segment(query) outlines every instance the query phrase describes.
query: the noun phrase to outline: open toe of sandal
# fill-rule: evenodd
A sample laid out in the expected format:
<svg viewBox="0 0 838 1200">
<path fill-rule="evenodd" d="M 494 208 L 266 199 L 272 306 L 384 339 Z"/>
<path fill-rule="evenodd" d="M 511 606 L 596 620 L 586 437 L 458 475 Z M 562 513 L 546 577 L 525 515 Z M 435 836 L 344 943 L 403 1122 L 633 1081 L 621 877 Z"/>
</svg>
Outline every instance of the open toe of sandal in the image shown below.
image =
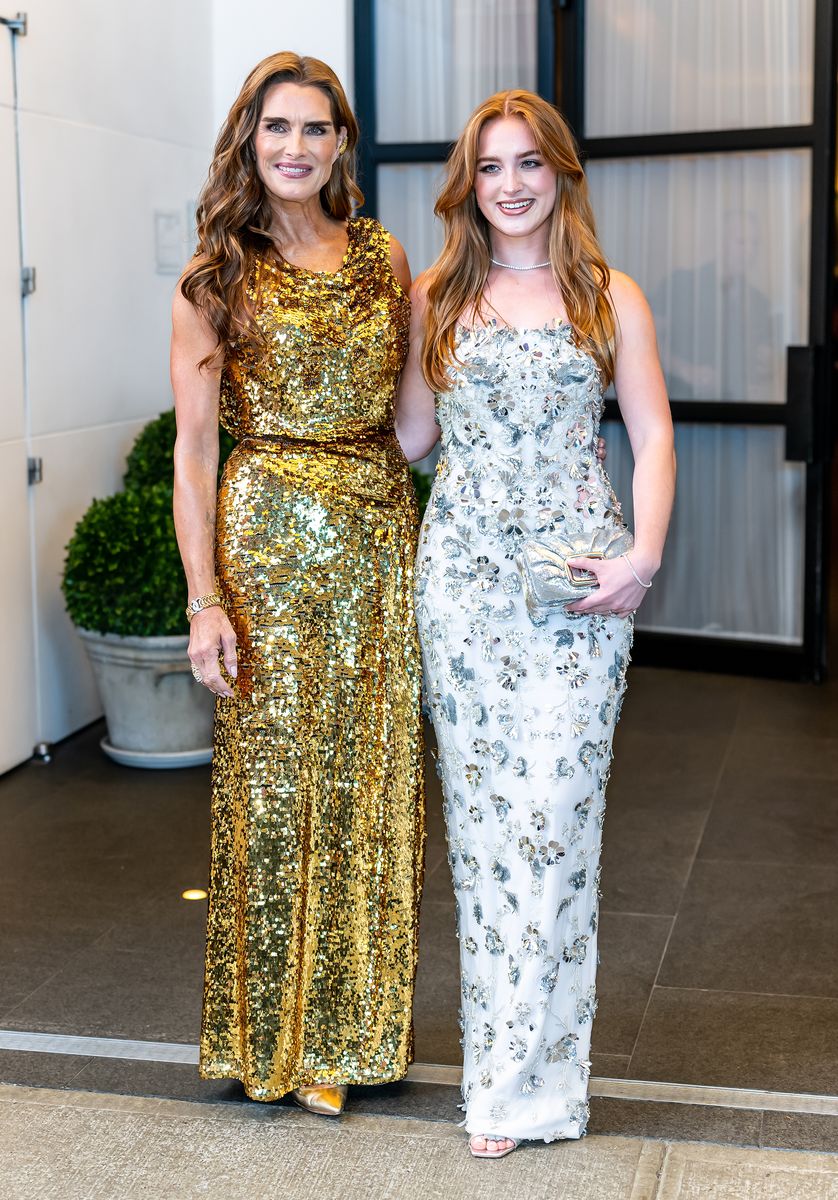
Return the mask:
<svg viewBox="0 0 838 1200">
<path fill-rule="evenodd" d="M 519 1147 L 516 1139 L 498 1135 L 491 1135 L 477 1134 L 471 1136 L 469 1140 L 469 1149 L 473 1157 L 479 1158 L 498 1159 L 506 1156 Z M 482 1141 L 484 1144 L 482 1148 L 474 1143 Z"/>
</svg>

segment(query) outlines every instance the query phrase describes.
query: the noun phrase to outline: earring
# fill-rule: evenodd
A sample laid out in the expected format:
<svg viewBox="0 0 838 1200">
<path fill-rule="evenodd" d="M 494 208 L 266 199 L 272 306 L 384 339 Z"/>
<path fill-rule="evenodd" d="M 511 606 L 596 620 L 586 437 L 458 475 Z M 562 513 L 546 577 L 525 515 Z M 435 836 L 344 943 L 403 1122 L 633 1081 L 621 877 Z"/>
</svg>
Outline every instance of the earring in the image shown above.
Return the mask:
<svg viewBox="0 0 838 1200">
<path fill-rule="evenodd" d="M 338 149 L 339 156 L 341 155 L 346 151 L 347 147 L 347 142 L 345 139 L 340 145 Z"/>
</svg>

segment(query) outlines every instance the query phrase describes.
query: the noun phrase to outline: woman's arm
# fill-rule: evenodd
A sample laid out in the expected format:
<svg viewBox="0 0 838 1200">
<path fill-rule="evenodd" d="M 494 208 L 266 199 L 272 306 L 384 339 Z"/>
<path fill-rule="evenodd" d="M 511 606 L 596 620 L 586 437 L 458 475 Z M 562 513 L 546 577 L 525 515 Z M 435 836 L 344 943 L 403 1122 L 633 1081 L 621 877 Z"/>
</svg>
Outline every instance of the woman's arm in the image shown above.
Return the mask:
<svg viewBox="0 0 838 1200">
<path fill-rule="evenodd" d="M 174 454 L 174 515 L 177 538 L 186 577 L 189 600 L 215 592 L 215 540 L 216 486 L 219 454 L 218 421 L 220 370 L 208 368 L 199 369 L 197 364 L 216 349 L 217 341 L 213 332 L 178 288 L 173 303 L 173 327 L 171 349 L 171 377 L 175 400 L 177 432 Z M 220 673 L 219 658 L 221 654 L 229 676 L 236 677 L 235 634 L 222 608 L 213 606 L 194 615 L 190 627 L 189 657 L 207 687 L 219 696 L 233 696 L 232 688 Z"/>
<path fill-rule="evenodd" d="M 435 396 L 422 375 L 420 360 L 426 304 L 426 276 L 422 275 L 414 283 L 410 293 L 411 303 L 410 346 L 407 361 L 401 375 L 396 410 L 396 434 L 403 451 L 409 462 L 419 461 L 427 455 L 439 439 L 440 431 L 435 418 Z"/>
<path fill-rule="evenodd" d="M 614 384 L 631 445 L 634 461 L 633 484 L 635 548 L 630 552 L 631 564 L 642 581 L 649 583 L 659 569 L 674 498 L 675 474 L 674 437 L 670 410 L 658 354 L 653 318 L 647 302 L 639 287 L 627 276 L 614 271 L 611 281 L 611 294 L 619 326 Z M 576 559 L 573 563 L 598 575 L 599 589 L 586 599 L 566 608 L 571 612 L 613 612 L 624 615 L 638 607 L 647 591 L 637 582 L 625 560 L 598 560 Z"/>
</svg>

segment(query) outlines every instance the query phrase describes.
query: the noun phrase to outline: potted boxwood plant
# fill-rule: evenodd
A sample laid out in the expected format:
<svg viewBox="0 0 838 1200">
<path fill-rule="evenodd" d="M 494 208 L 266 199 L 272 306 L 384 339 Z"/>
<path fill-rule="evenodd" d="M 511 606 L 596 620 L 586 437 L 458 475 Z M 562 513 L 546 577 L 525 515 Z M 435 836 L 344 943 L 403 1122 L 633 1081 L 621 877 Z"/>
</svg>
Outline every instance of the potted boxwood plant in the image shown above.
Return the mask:
<svg viewBox="0 0 838 1200">
<path fill-rule="evenodd" d="M 173 455 L 176 428 L 173 409 L 145 425 L 128 456 L 123 492 L 92 502 L 68 543 L 62 583 L 66 606 L 88 653 L 105 711 L 108 734 L 101 742 L 105 753 L 119 763 L 150 768 L 189 766 L 210 761 L 213 700 L 209 692 L 193 681 L 186 655 L 188 636 L 184 631 L 184 582 L 172 515 Z M 427 475 L 413 471 L 420 511 L 424 509 L 431 482 Z M 224 430 L 220 431 L 220 471 L 235 443 Z"/>
<path fill-rule="evenodd" d="M 123 491 L 93 502 L 77 525 L 67 548 L 62 584 L 67 609 L 85 645 L 98 685 L 109 731 L 102 748 L 115 761 L 134 766 L 157 768 L 188 766 L 210 761 L 213 699 L 208 691 L 194 682 L 186 655 L 185 588 L 172 517 L 173 455 L 175 428 L 174 411 L 167 411 L 147 425 L 138 436 L 128 459 Z M 221 463 L 233 447 L 232 439 L 221 431 Z"/>
</svg>

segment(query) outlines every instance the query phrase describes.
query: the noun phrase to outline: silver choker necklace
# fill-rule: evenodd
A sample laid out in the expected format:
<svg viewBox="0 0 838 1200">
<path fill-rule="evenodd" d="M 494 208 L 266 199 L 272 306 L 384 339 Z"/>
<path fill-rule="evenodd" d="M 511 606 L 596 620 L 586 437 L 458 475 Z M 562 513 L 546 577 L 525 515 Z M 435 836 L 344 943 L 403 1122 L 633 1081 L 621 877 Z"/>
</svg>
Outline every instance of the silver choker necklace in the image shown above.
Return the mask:
<svg viewBox="0 0 838 1200">
<path fill-rule="evenodd" d="M 507 264 L 496 259 L 492 258 L 491 263 L 496 266 L 517 271 L 529 271 L 549 267 L 551 264 L 549 260 L 545 262 L 528 266 L 520 266 L 511 264 Z"/>
</svg>

